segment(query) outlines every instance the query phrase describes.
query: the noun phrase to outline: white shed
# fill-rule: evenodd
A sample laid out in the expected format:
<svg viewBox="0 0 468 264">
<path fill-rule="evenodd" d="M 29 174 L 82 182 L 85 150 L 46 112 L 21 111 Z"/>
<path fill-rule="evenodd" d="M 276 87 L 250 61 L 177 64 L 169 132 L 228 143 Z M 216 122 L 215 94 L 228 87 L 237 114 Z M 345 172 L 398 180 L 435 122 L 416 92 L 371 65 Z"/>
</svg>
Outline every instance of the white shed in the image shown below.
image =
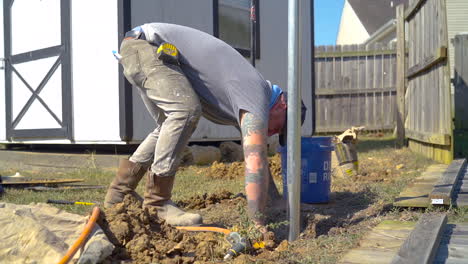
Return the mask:
<svg viewBox="0 0 468 264">
<path fill-rule="evenodd" d="M 0 143 L 117 144 L 131 144 L 140 142 L 155 125 L 136 92 L 124 78 L 121 68 L 112 55 L 112 50 L 117 50 L 125 32 L 135 26 L 150 22 L 166 22 L 180 24 L 196 28 L 219 37 L 235 47 L 248 59 L 250 55 L 250 0 L 28 0 L 3 0 L 0 13 L 4 22 L 0 30 L 0 57 L 5 58 L 0 76 L 0 109 L 6 109 L 0 112 Z M 279 0 L 259 1 L 257 10 L 256 67 L 266 78 L 286 89 L 287 79 L 287 1 Z M 307 119 L 303 127 L 303 135 L 312 135 L 313 131 L 313 31 L 313 0 L 301 1 L 302 63 L 302 79 L 303 99 L 309 110 Z M 202 118 L 191 141 L 239 139 L 239 132 L 231 127 L 216 125 Z"/>
</svg>

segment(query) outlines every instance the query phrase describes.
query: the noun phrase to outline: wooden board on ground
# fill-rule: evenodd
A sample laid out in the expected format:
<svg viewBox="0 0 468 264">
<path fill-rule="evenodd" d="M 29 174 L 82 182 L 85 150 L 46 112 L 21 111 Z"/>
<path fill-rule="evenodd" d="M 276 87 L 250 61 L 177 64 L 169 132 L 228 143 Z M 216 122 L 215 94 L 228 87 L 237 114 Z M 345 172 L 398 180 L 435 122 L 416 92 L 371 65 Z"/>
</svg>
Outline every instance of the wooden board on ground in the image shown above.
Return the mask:
<svg viewBox="0 0 468 264">
<path fill-rule="evenodd" d="M 454 191 L 454 205 L 457 207 L 468 207 L 468 169 L 467 171 L 466 167 L 457 183 L 456 187 Z"/>
<path fill-rule="evenodd" d="M 398 251 L 398 253 L 394 258 L 391 263 L 394 264 L 423 263 L 431 263 L 435 260 L 436 253 L 440 243 L 447 219 L 446 214 L 424 214 L 418 222 Z"/>
<path fill-rule="evenodd" d="M 3 187 L 8 188 L 21 188 L 33 186 L 55 186 L 61 184 L 71 183 L 82 182 L 85 180 L 81 179 L 40 179 L 42 180 L 37 179 L 37 180 L 26 181 L 6 182 L 2 183 Z"/>
<path fill-rule="evenodd" d="M 454 192 L 457 183 L 461 175 L 464 171 L 466 163 L 466 159 L 457 159 L 452 162 L 434 187 L 433 191 L 430 193 L 429 197 L 431 204 L 438 205 L 450 205 L 452 202 L 452 195 Z"/>
<path fill-rule="evenodd" d="M 49 187 L 45 186 L 35 186 L 27 187 L 23 188 L 26 190 L 39 191 L 77 191 L 86 190 L 105 189 L 106 187 L 107 186 L 99 185 L 60 185 L 56 186 Z"/>
<path fill-rule="evenodd" d="M 437 251 L 435 259 L 434 264 L 451 263 L 467 263 L 468 255 L 468 223 L 461 223 L 459 224 L 449 224 L 445 226 L 440 245 Z"/>
<path fill-rule="evenodd" d="M 429 194 L 431 193 L 434 187 L 437 183 L 448 166 L 444 164 L 430 165 L 424 173 L 418 177 L 402 191 L 396 199 L 395 198 L 394 206 L 403 207 L 428 207 L 430 204 Z"/>
<path fill-rule="evenodd" d="M 378 225 L 361 240 L 359 247 L 350 251 L 341 259 L 339 263 L 344 264 L 358 264 L 385 264 L 390 263 L 398 251 L 400 247 L 413 229 L 417 222 L 415 222 L 384 221 Z"/>
</svg>

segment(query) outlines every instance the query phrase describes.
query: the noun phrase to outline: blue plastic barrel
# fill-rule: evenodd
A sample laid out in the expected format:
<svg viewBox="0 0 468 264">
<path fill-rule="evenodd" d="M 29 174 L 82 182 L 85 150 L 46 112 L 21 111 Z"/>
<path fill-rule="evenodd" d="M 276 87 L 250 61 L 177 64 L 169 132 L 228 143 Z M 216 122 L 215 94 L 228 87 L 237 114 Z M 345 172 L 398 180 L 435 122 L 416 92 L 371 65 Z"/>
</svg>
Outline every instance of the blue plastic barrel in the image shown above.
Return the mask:
<svg viewBox="0 0 468 264">
<path fill-rule="evenodd" d="M 301 137 L 301 203 L 325 203 L 329 201 L 329 197 L 331 180 L 331 151 L 333 150 L 332 137 Z M 280 147 L 282 169 L 283 187 L 283 193 L 286 200 L 287 198 L 287 146 Z"/>
</svg>

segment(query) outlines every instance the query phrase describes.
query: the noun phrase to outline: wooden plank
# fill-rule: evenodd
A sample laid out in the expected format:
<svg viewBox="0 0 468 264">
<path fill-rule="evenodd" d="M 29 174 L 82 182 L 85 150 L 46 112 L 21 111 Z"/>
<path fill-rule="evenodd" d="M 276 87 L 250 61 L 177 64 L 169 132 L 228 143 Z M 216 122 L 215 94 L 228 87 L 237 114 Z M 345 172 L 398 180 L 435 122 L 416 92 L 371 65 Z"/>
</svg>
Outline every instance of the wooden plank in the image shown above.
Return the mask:
<svg viewBox="0 0 468 264">
<path fill-rule="evenodd" d="M 468 231 L 468 223 L 466 222 L 459 222 L 461 223 L 451 224 L 447 224 L 445 229 L 444 231 L 444 235 L 446 236 L 450 236 L 457 235 L 458 232 L 463 232 Z"/>
<path fill-rule="evenodd" d="M 467 179 L 466 175 L 463 175 L 461 179 L 459 179 L 459 183 L 457 184 L 461 185 L 458 187 L 461 189 L 468 189 L 468 177 Z"/>
<path fill-rule="evenodd" d="M 317 115 L 317 125 L 316 129 L 329 126 L 328 125 L 327 120 L 327 105 L 329 101 L 329 100 L 319 98 L 317 103 L 315 107 Z M 316 66 L 315 70 L 316 72 L 315 76 L 316 80 L 316 89 L 326 88 L 325 87 L 324 72 L 324 68 L 325 60 L 323 59 L 317 60 L 316 58 Z M 320 52 L 325 50 L 324 46 L 317 46 L 319 47 L 315 47 L 315 53 Z"/>
<path fill-rule="evenodd" d="M 324 77 L 323 86 L 321 86 L 325 89 L 329 89 L 331 84 L 331 82 L 334 78 L 334 71 L 335 73 L 334 64 L 334 58 L 326 58 L 323 65 L 323 79 Z M 332 125 L 333 126 L 335 125 L 336 119 L 335 117 L 339 114 L 336 110 L 336 99 L 334 98 L 328 98 L 327 102 L 326 113 L 325 125 L 328 126 Z M 335 47 L 328 45 L 329 46 L 324 46 L 324 50 L 327 52 L 336 50 L 335 49 Z"/>
<path fill-rule="evenodd" d="M 397 254 L 392 261 L 391 264 L 426 263 L 432 263 L 435 257 L 440 242 L 441 236 L 443 233 L 443 228 L 447 221 L 447 217 L 446 214 L 438 215 L 428 214 L 424 214 L 418 222 L 413 231 L 412 230 L 408 237 L 400 248 Z"/>
<path fill-rule="evenodd" d="M 432 191 L 434 186 L 448 166 L 442 164 L 438 164 L 429 166 L 425 171 L 403 190 L 395 200 L 393 205 L 399 207 L 428 207 L 430 204 L 429 195 Z"/>
<path fill-rule="evenodd" d="M 345 111 L 347 111 L 347 116 L 345 122 L 350 127 L 357 123 L 359 119 L 359 111 L 357 110 L 359 106 L 358 102 L 359 94 L 355 94 L 351 93 L 352 94 L 344 95 L 345 100 L 344 102 L 346 105 Z M 366 57 L 360 56 L 362 57 L 356 57 L 352 59 L 351 64 L 351 72 L 352 74 L 351 85 L 347 91 L 362 89 L 359 85 L 360 72 L 359 71 L 359 62 Z M 355 44 L 357 45 L 353 45 L 353 50 L 362 50 L 363 46 Z"/>
<path fill-rule="evenodd" d="M 428 70 L 429 69 L 435 65 L 446 60 L 447 58 L 447 49 L 446 45 L 441 47 L 437 48 L 432 56 L 425 57 L 421 62 L 408 69 L 407 74 L 407 78 L 412 78 L 421 73 Z"/>
<path fill-rule="evenodd" d="M 417 0 L 413 2 L 413 4 L 408 7 L 406 11 L 404 16 L 405 18 L 405 20 L 411 20 L 414 15 L 418 12 L 421 7 L 426 1 L 427 0 Z"/>
<path fill-rule="evenodd" d="M 373 229 L 374 230 L 378 231 L 379 230 L 389 230 L 396 231 L 407 230 L 409 235 L 409 231 L 413 230 L 416 224 L 416 222 L 408 221 L 403 221 L 405 222 L 400 221 L 390 220 L 384 220 Z"/>
<path fill-rule="evenodd" d="M 427 143 L 440 145 L 444 145 L 448 146 L 451 145 L 451 135 L 449 134 L 435 134 L 425 132 L 421 132 L 409 129 L 405 130 L 406 137 L 413 139 L 423 142 Z"/>
<path fill-rule="evenodd" d="M 373 248 L 369 249 L 356 249 L 351 251 L 345 255 L 345 259 L 344 259 L 338 263 L 343 264 L 388 264 L 389 262 L 395 254 L 394 252 L 390 251 L 381 250 L 377 250 Z"/>
<path fill-rule="evenodd" d="M 453 259 L 453 260 L 457 259 L 466 261 L 463 263 L 467 263 L 468 255 L 468 245 L 459 245 L 441 244 L 437 253 L 437 257 L 436 255 L 435 261 L 444 261 L 448 259 Z"/>
<path fill-rule="evenodd" d="M 459 230 L 458 225 L 458 223 L 450 235 L 452 236 L 450 237 L 458 237 L 467 238 L 468 234 L 468 230 L 465 228 L 460 228 Z"/>
<path fill-rule="evenodd" d="M 449 258 L 443 261 L 437 261 L 437 260 L 433 263 L 436 264 L 466 264 L 466 260 L 455 258 Z"/>
<path fill-rule="evenodd" d="M 339 262 L 340 264 L 349 263 L 360 263 L 358 264 L 367 263 L 371 264 L 380 263 L 385 264 L 390 263 L 400 247 L 413 229 L 416 224 L 415 222 L 385 221 L 383 221 L 375 227 L 367 234 L 363 238 L 360 242 L 358 247 L 347 252 Z"/>
<path fill-rule="evenodd" d="M 395 93 L 396 89 L 393 87 L 387 87 L 383 88 L 355 89 L 344 89 L 346 90 L 336 88 L 318 89 L 314 93 L 319 96 L 330 95 L 351 95 L 356 94 L 377 93 L 383 93 L 388 92 Z"/>
<path fill-rule="evenodd" d="M 341 87 L 343 91 L 345 91 L 353 89 L 352 84 L 353 75 L 352 68 L 352 63 L 353 57 L 343 57 L 342 60 L 341 70 L 342 78 L 342 85 Z M 336 109 L 340 112 L 340 116 L 335 124 L 338 126 L 345 127 L 350 126 L 346 123 L 349 118 L 350 113 L 346 107 L 348 106 L 347 101 L 347 95 L 336 97 L 338 101 Z M 341 48 L 343 52 L 353 52 L 353 45 L 345 45 Z"/>
<path fill-rule="evenodd" d="M 405 115 L 405 70 L 406 65 L 405 44 L 405 30 L 404 7 L 404 3 L 396 7 L 397 31 L 397 45 L 396 49 L 397 57 L 396 70 L 397 78 L 396 82 L 397 98 L 397 110 L 398 108 L 397 117 L 396 127 L 397 133 L 397 146 L 402 148 L 405 144 L 405 129 L 404 125 Z"/>
<path fill-rule="evenodd" d="M 444 110 L 445 116 L 442 120 L 441 124 L 444 129 L 443 132 L 446 133 L 450 133 L 453 139 L 453 124 L 452 107 L 451 84 L 451 75 L 449 67 L 449 63 L 448 62 L 439 66 L 443 69 L 441 69 L 443 88 L 442 92 L 446 93 L 445 94 L 445 99 Z M 437 1 L 439 8 L 440 13 L 439 17 L 440 21 L 440 28 L 439 33 L 440 45 L 447 47 L 449 46 L 448 32 L 447 17 L 447 12 L 446 1 Z M 444 152 L 444 159 L 448 161 L 452 161 L 454 157 L 454 149 L 452 143 L 449 150 Z"/>
<path fill-rule="evenodd" d="M 383 101 L 383 93 L 374 93 L 374 105 L 375 103 L 374 110 L 374 117 L 375 123 L 376 125 L 380 124 L 383 125 L 383 119 L 382 115 L 384 111 L 384 107 L 386 109 L 389 107 L 384 105 Z M 375 80 L 374 87 L 378 87 L 383 88 L 383 55 L 378 55 L 374 57 L 376 61 L 374 70 Z M 384 48 L 382 43 L 376 43 L 376 48 L 378 49 L 382 49 Z"/>
<path fill-rule="evenodd" d="M 458 193 L 456 199 L 455 204 L 456 202 L 456 206 L 460 208 L 461 207 L 467 207 L 468 205 L 468 193 L 466 193 L 462 194 Z"/>
<path fill-rule="evenodd" d="M 81 179 L 53 179 L 47 180 L 49 179 L 42 179 L 44 180 L 36 179 L 38 180 L 25 181 L 5 182 L 2 183 L 3 187 L 8 188 L 20 188 L 28 186 L 36 186 L 41 185 L 45 186 L 62 184 L 69 183 L 73 183 L 82 182 L 85 180 Z"/>
<path fill-rule="evenodd" d="M 397 207 L 402 207 L 421 208 L 426 208 L 430 205 L 430 201 L 428 197 L 428 194 L 424 194 L 418 195 L 418 193 L 414 194 L 409 194 L 406 196 L 401 196 L 395 199 L 395 202 L 392 204 Z"/>
<path fill-rule="evenodd" d="M 382 58 L 384 59 L 383 64 L 383 87 L 394 87 L 396 89 L 396 85 L 393 79 L 393 71 L 392 67 L 397 67 L 392 64 L 393 59 L 394 55 L 387 55 Z M 392 103 L 392 97 L 396 95 L 396 91 L 395 93 L 387 92 L 382 93 L 383 105 L 387 111 L 383 111 L 383 124 L 393 124 L 393 119 L 394 115 L 388 113 L 394 113 L 394 107 Z M 390 48 L 393 46 L 389 45 L 387 46 Z"/>
<path fill-rule="evenodd" d="M 354 104 L 356 109 L 358 109 L 354 111 L 357 113 L 357 119 L 356 124 L 362 124 L 367 125 L 365 122 L 365 114 L 366 110 L 364 106 L 365 106 L 365 103 L 367 94 L 359 94 L 358 96 L 357 94 L 357 99 L 353 101 Z M 360 57 L 360 59 L 358 63 L 359 65 L 358 83 L 358 87 L 367 88 L 372 88 L 370 87 L 366 87 L 366 78 L 368 78 L 366 74 L 366 65 L 367 57 Z M 365 50 L 365 45 L 360 45 L 361 50 Z"/>
<path fill-rule="evenodd" d="M 333 58 L 352 57 L 363 57 L 368 56 L 389 55 L 395 55 L 396 53 L 397 52 L 393 49 L 377 50 L 355 50 L 355 51 L 347 49 L 348 50 L 338 51 L 327 51 L 323 52 L 321 51 L 315 54 L 315 58 Z"/>
<path fill-rule="evenodd" d="M 429 196 L 433 205 L 437 204 L 438 205 L 450 205 L 452 200 L 452 194 L 458 180 L 461 176 L 462 172 L 463 172 L 466 165 L 466 159 L 458 159 L 453 161 L 448 167 Z"/>
<path fill-rule="evenodd" d="M 320 133 L 329 132 L 342 132 L 349 128 L 350 127 L 340 126 L 338 127 L 326 125 L 327 126 L 322 127 L 318 127 L 316 128 L 316 132 Z M 385 126 L 379 125 L 368 125 L 370 126 L 365 126 L 365 127 L 367 131 L 378 130 L 392 130 L 394 129 L 394 125 L 389 125 Z"/>
<path fill-rule="evenodd" d="M 467 246 L 468 248 L 468 238 L 465 233 L 464 235 L 458 235 L 450 236 L 446 238 L 442 239 L 442 243 L 443 242 L 449 245 Z"/>
</svg>

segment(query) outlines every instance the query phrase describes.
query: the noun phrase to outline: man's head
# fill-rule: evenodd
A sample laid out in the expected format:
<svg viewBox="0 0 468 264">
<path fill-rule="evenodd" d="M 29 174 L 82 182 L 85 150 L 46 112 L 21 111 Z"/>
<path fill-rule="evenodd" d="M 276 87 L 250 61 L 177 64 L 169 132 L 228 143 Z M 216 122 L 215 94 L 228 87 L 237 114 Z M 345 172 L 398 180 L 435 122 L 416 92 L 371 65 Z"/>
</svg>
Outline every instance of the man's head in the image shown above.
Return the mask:
<svg viewBox="0 0 468 264">
<path fill-rule="evenodd" d="M 276 101 L 270 109 L 269 117 L 268 130 L 268 136 L 270 136 L 279 133 L 279 142 L 283 147 L 286 143 L 287 133 L 287 93 L 283 91 Z M 304 123 L 307 109 L 301 99 L 301 125 Z"/>
</svg>

